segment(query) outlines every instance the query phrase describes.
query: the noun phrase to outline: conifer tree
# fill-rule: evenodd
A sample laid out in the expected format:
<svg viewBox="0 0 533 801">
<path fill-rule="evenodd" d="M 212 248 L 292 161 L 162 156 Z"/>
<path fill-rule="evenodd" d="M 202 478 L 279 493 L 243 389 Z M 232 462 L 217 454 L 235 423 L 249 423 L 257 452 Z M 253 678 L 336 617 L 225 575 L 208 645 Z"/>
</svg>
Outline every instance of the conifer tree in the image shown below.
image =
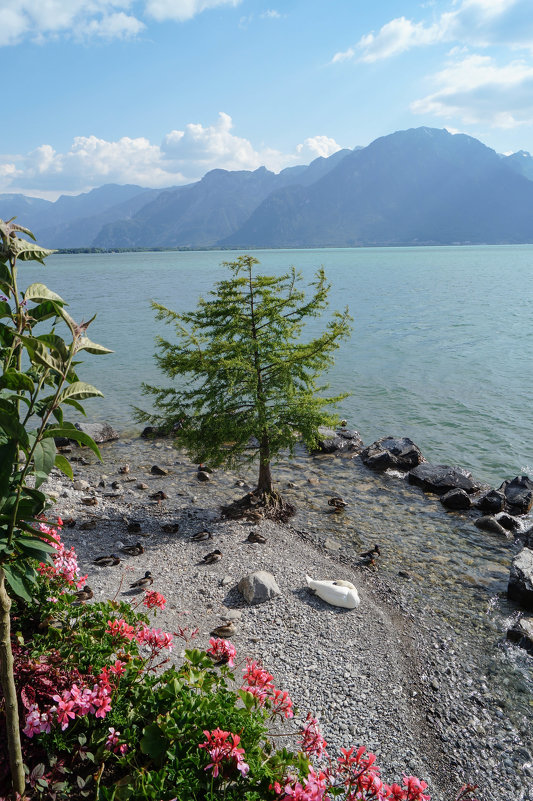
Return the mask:
<svg viewBox="0 0 533 801">
<path fill-rule="evenodd" d="M 298 438 L 312 448 L 316 446 L 319 425 L 335 423 L 336 418 L 326 412 L 324 407 L 346 396 L 322 397 L 319 393 L 328 387 L 316 385 L 319 374 L 333 362 L 332 354 L 350 331 L 350 318 L 347 310 L 333 314 L 320 335 L 306 342 L 301 338 L 306 318 L 319 316 L 326 307 L 329 288 L 323 269 L 319 270 L 310 286 L 310 298 L 299 287 L 303 276 L 293 268 L 281 277 L 254 274 L 258 260 L 247 254 L 224 264 L 231 272 L 231 277 L 218 283 L 207 299 L 201 298 L 193 312 L 178 313 L 154 302 L 157 318 L 174 325 L 176 336 L 175 343 L 159 337 L 156 359 L 162 372 L 178 381 L 174 387 L 159 388 L 143 385 L 143 392 L 152 396 L 156 414 L 136 410 L 138 420 L 161 425 L 174 432 L 177 444 L 185 447 L 194 460 L 214 466 L 231 466 L 243 460 L 259 459 L 258 488 L 240 503 L 261 504 L 283 517 L 284 504 L 272 485 L 271 460 L 283 449 L 292 449 Z M 248 446 L 253 438 L 259 446 L 254 450 Z"/>
</svg>

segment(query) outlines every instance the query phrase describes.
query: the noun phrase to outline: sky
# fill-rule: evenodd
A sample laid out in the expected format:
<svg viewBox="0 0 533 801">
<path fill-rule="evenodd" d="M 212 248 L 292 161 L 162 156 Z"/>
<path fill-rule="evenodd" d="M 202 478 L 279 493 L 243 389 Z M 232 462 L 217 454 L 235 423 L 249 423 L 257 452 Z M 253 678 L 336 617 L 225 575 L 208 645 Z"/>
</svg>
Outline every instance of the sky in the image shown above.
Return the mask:
<svg viewBox="0 0 533 801">
<path fill-rule="evenodd" d="M 339 150 L 363 145 L 397 130 L 425 126 L 470 134 L 502 154 L 533 149 L 533 0 L 382 0 L 372 3 L 367 0 L 0 0 L 0 60 L 3 120 L 0 130 L 0 193 L 20 193 L 54 200 L 61 194 L 77 194 L 108 183 L 161 187 L 188 184 L 214 168 L 252 170 L 264 165 L 275 172 Z"/>
</svg>

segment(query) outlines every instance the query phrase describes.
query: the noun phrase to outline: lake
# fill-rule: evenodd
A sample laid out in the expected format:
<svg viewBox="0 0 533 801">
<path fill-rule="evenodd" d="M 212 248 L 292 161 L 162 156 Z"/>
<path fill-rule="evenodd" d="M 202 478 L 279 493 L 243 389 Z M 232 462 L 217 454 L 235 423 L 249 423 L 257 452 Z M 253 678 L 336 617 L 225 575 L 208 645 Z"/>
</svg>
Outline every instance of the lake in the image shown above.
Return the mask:
<svg viewBox="0 0 533 801">
<path fill-rule="evenodd" d="M 339 405 L 339 414 L 360 432 L 366 445 L 384 435 L 410 436 L 429 460 L 468 467 L 479 478 L 497 485 L 505 478 L 533 470 L 530 448 L 533 431 L 530 405 L 533 394 L 533 246 L 458 247 L 268 250 L 255 252 L 263 272 L 277 274 L 294 264 L 309 281 L 318 267 L 323 265 L 331 285 L 331 309 L 349 307 L 354 320 L 352 338 L 341 345 L 328 377 L 332 390 L 353 393 Z M 20 266 L 20 286 L 40 280 L 69 301 L 71 314 L 78 320 L 98 315 L 89 332 L 92 339 L 114 349 L 114 355 L 102 357 L 87 356 L 79 376 L 105 391 L 105 398 L 88 402 L 87 409 L 92 419 L 106 419 L 123 431 L 133 429 L 131 406 L 147 403 L 140 395 L 141 382 L 164 384 L 153 359 L 155 335 L 171 335 L 171 329 L 155 321 L 149 302 L 153 299 L 179 311 L 195 307 L 198 295 L 207 293 L 228 271 L 220 265 L 237 257 L 239 253 L 211 251 L 66 255 L 53 255 L 44 267 L 27 263 Z M 318 321 L 308 331 L 318 330 Z"/>
</svg>

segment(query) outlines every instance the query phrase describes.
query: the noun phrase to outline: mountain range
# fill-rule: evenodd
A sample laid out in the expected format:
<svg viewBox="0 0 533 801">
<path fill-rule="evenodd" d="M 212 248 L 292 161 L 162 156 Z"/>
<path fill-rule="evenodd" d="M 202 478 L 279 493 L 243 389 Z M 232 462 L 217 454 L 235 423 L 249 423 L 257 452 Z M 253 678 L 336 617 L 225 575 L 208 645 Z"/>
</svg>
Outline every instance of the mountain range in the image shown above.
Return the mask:
<svg viewBox="0 0 533 801">
<path fill-rule="evenodd" d="M 41 244 L 53 248 L 196 248 L 345 247 L 379 245 L 450 244 L 505 244 L 533 242 L 533 158 L 525 150 L 504 157 L 470 136 L 422 126 L 381 137 L 366 147 L 340 150 L 328 158 L 318 158 L 309 164 L 286 168 L 277 175 L 263 167 L 253 171 L 212 170 L 197 182 L 184 186 L 153 190 L 133 185 L 106 185 L 79 196 L 62 196 L 54 202 L 15 194 L 0 194 L 0 218 L 17 217 L 17 221 L 32 230 Z"/>
</svg>

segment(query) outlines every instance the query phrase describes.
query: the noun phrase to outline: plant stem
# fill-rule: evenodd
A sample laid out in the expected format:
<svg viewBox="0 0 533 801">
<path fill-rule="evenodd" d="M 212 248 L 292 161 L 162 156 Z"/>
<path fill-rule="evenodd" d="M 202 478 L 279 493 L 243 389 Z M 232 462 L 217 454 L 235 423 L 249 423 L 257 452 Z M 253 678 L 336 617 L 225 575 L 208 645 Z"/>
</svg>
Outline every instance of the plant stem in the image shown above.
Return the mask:
<svg viewBox="0 0 533 801">
<path fill-rule="evenodd" d="M 13 655 L 11 647 L 10 618 L 11 600 L 7 593 L 5 585 L 5 575 L 3 570 L 0 566 L 0 681 L 4 695 L 9 757 L 14 792 L 23 795 L 25 786 L 25 779 L 22 756 L 17 698 L 14 677 Z"/>
</svg>

